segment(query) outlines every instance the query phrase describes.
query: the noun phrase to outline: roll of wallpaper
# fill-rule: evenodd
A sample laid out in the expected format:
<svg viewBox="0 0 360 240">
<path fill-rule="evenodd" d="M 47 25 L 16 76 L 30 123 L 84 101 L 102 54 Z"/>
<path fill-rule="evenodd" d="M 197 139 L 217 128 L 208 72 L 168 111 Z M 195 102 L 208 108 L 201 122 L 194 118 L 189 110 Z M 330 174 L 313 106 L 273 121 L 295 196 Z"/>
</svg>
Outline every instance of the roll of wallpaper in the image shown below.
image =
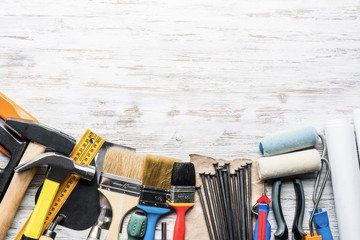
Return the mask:
<svg viewBox="0 0 360 240">
<path fill-rule="evenodd" d="M 340 237 L 341 240 L 359 239 L 360 233 L 359 221 L 360 209 L 359 198 L 360 200 L 360 174 L 356 146 L 354 130 L 352 125 L 345 121 L 336 119 L 334 120 L 327 121 L 325 128 L 325 132 L 328 146 L 328 152 L 331 169 L 331 174 L 335 205 Z"/>
<path fill-rule="evenodd" d="M 360 155 L 360 109 L 357 109 L 353 111 L 353 117 L 355 129 L 357 143 L 358 157 L 359 159 Z"/>
</svg>

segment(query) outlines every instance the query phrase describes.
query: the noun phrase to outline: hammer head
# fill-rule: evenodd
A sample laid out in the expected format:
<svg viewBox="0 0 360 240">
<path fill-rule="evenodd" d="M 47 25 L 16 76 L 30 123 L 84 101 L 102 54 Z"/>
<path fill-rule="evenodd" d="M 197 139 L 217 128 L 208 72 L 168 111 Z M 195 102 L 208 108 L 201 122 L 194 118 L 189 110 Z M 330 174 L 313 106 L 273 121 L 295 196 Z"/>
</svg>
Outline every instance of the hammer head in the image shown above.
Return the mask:
<svg viewBox="0 0 360 240">
<path fill-rule="evenodd" d="M 7 118 L 5 123 L 20 134 L 24 136 L 29 140 L 50 148 L 58 152 L 68 155 L 71 153 L 76 143 L 76 141 L 73 137 L 66 134 L 58 130 L 37 122 L 19 119 L 13 118 Z"/>
<path fill-rule="evenodd" d="M 49 167 L 46 178 L 61 183 L 65 177 L 69 174 L 75 174 L 84 179 L 90 181 L 94 178 L 95 174 L 95 167 L 90 165 L 84 166 L 76 163 L 70 158 L 61 154 L 53 152 L 45 153 L 40 155 L 32 160 L 26 163 L 20 165 L 15 168 L 15 172 L 21 172 L 32 168 L 37 166 L 44 165 L 48 165 Z"/>
</svg>

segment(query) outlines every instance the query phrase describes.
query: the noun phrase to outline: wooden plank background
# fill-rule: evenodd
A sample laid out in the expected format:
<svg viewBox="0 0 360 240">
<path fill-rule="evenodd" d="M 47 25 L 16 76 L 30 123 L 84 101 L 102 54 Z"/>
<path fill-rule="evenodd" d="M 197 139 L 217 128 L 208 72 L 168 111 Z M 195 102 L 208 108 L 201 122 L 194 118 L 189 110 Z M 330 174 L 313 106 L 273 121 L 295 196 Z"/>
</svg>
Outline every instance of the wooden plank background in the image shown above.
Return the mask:
<svg viewBox="0 0 360 240">
<path fill-rule="evenodd" d="M 327 119 L 341 117 L 351 120 L 351 111 L 359 106 L 360 78 L 360 2 L 356 0 L 335 1 L 331 0 L 262 0 L 195 0 L 99 0 L 89 1 L 1 0 L 0 5 L 0 77 L 1 91 L 26 109 L 41 121 L 72 135 L 79 139 L 88 127 L 106 139 L 137 148 L 139 152 L 162 154 L 187 160 L 190 153 L 202 154 L 216 158 L 230 159 L 244 157 L 256 160 L 260 156 L 257 145 L 261 138 L 275 131 L 309 125 L 316 127 L 321 132 Z M 43 179 L 44 168 L 42 168 L 30 187 L 8 234 L 8 239 L 13 239 L 34 206 L 33 200 L 36 189 Z M 288 225 L 292 225 L 295 204 L 292 184 L 288 181 L 283 189 L 283 209 Z M 334 236 L 338 240 L 338 233 L 331 185 L 329 181 L 320 205 L 328 210 Z M 77 232 L 58 227 L 58 239 L 86 239 L 88 231 Z M 311 196 L 313 185 L 313 175 L 304 177 L 306 200 L 306 211 L 311 210 Z M 167 217 L 169 238 L 174 224 L 174 215 Z M 270 219 L 274 231 L 276 226 L 272 213 Z M 307 213 L 303 225 L 308 230 Z"/>
</svg>

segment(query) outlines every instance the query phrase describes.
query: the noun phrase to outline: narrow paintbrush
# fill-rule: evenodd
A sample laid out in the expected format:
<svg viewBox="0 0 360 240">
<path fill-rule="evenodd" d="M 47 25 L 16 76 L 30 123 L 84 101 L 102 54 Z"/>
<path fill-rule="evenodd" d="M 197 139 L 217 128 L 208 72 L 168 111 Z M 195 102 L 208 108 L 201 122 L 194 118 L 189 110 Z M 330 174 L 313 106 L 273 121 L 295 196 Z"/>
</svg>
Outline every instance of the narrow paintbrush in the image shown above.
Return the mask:
<svg viewBox="0 0 360 240">
<path fill-rule="evenodd" d="M 116 147 L 112 147 L 107 150 L 104 161 L 99 186 L 99 191 L 106 197 L 110 204 L 112 211 L 112 221 L 107 235 L 105 240 L 112 240 L 119 239 L 119 233 L 121 230 L 121 224 L 124 216 L 138 204 L 140 195 L 142 174 L 144 169 L 145 155 L 141 155 L 129 150 Z"/>
<path fill-rule="evenodd" d="M 196 180 L 194 164 L 187 162 L 185 163 L 175 163 L 173 167 L 172 175 L 171 180 L 171 202 L 167 203 L 174 208 L 177 212 L 177 216 L 174 229 L 173 240 L 184 240 L 185 236 L 185 215 L 186 211 L 194 205 L 195 186 Z"/>
<path fill-rule="evenodd" d="M 169 200 L 169 195 L 171 187 L 171 178 L 173 166 L 175 162 L 180 162 L 180 160 L 172 158 L 163 157 L 152 155 L 148 155 L 147 154 L 142 178 L 143 184 L 139 204 L 136 206 L 141 209 L 147 213 L 147 226 L 145 235 L 143 240 L 154 240 L 156 224 L 159 217 L 171 211 L 171 207 L 167 203 L 166 201 Z"/>
</svg>

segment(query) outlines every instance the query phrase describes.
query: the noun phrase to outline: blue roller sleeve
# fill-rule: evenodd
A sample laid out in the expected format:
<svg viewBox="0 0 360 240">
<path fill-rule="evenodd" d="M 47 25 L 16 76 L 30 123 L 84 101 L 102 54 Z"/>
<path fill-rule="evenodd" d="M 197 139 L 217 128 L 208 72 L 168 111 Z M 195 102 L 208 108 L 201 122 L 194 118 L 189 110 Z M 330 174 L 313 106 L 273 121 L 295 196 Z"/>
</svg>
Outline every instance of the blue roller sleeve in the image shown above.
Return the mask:
<svg viewBox="0 0 360 240">
<path fill-rule="evenodd" d="M 146 231 L 145 235 L 143 239 L 146 240 L 154 240 L 155 238 L 155 234 L 156 224 L 160 216 L 170 212 L 172 210 L 168 208 L 163 208 L 148 206 L 138 204 L 137 206 L 138 208 L 143 210 L 147 215 L 147 224 Z"/>
<path fill-rule="evenodd" d="M 297 130 L 286 132 L 281 133 L 271 136 L 263 138 L 260 142 L 259 147 L 261 154 L 265 156 L 271 156 L 290 152 L 306 148 L 315 146 L 318 140 L 318 134 L 315 128 L 311 127 L 302 128 Z"/>
<path fill-rule="evenodd" d="M 329 220 L 328 216 L 327 211 L 324 211 L 320 208 L 319 208 L 317 213 L 314 214 L 314 222 L 317 233 L 322 236 L 322 240 L 333 240 L 333 238 L 330 227 L 329 226 Z M 312 212 L 313 211 L 310 211 L 310 216 Z"/>
</svg>

